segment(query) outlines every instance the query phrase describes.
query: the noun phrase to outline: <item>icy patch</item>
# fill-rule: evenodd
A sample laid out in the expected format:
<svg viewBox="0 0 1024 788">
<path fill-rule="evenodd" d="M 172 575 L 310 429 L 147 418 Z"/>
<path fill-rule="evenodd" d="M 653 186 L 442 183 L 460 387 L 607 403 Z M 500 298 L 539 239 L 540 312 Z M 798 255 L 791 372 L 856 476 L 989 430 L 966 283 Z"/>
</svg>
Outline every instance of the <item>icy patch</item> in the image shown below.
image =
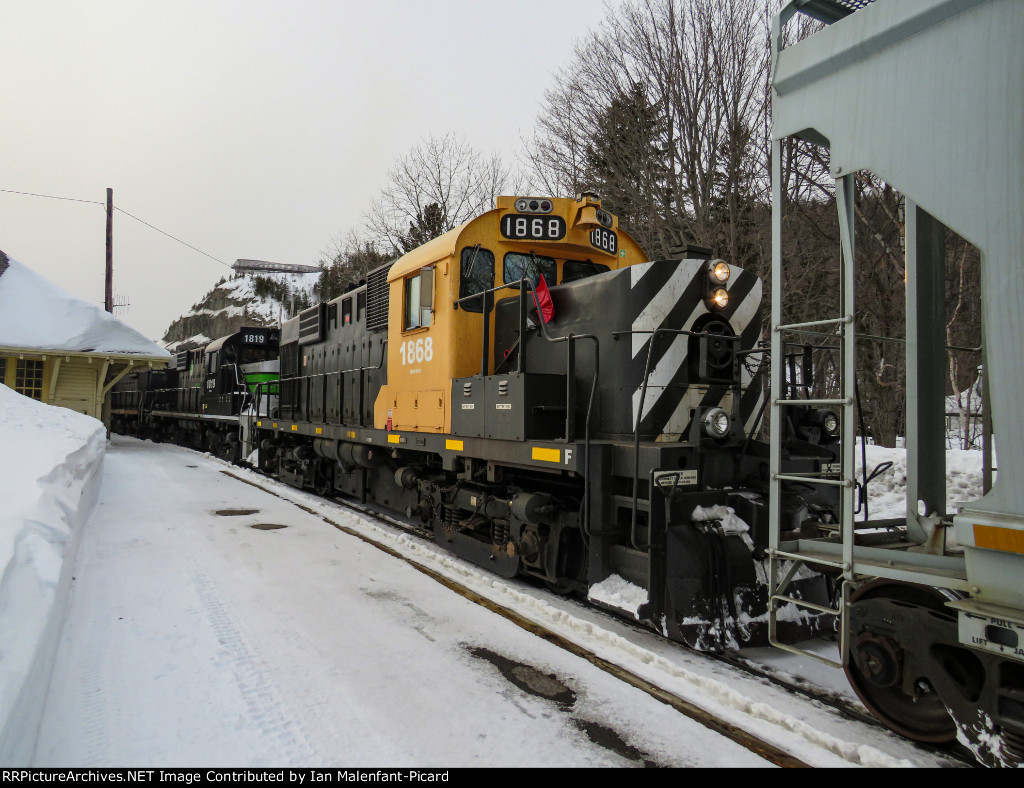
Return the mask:
<svg viewBox="0 0 1024 788">
<path fill-rule="evenodd" d="M 627 612 L 636 620 L 639 607 L 649 601 L 649 596 L 647 591 L 617 575 L 613 574 L 601 582 L 590 587 L 588 597 L 597 602 Z"/>
</svg>

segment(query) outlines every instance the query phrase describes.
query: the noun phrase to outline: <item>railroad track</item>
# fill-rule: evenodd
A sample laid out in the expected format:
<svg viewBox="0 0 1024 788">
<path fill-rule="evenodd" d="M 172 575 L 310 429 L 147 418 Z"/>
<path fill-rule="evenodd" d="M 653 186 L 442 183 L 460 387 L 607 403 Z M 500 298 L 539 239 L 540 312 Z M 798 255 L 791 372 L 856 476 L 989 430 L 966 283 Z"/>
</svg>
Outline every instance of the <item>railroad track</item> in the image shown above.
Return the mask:
<svg viewBox="0 0 1024 788">
<path fill-rule="evenodd" d="M 520 627 L 577 656 L 671 707 L 677 711 L 737 743 L 777 766 L 789 768 L 801 768 L 810 766 L 778 746 L 733 723 L 726 721 L 675 693 L 606 658 L 548 627 L 476 591 L 410 555 L 347 525 L 295 499 L 232 470 L 220 470 L 223 474 L 287 502 L 308 513 L 315 515 L 334 528 L 388 553 L 464 597 L 505 618 Z M 879 730 L 887 730 L 881 723 L 843 697 L 805 682 L 796 681 L 742 657 L 737 653 L 716 654 L 687 651 L 711 662 L 717 662 L 810 701 L 826 706 L 845 719 Z M 356 512 L 382 526 L 399 529 L 404 533 L 418 537 L 432 549 L 436 549 L 429 535 L 388 513 L 348 500 L 318 497 L 317 502 L 326 502 L 345 510 Z M 976 766 L 973 758 L 964 750 L 917 745 L 920 750 L 941 758 L 954 766 Z M 635 622 L 571 601 L 591 616 L 597 614 L 646 635 L 652 633 Z M 250 468 L 248 472 L 279 484 L 273 477 Z M 290 492 L 304 496 L 312 493 L 286 488 Z M 530 587 L 531 593 L 541 589 Z"/>
</svg>

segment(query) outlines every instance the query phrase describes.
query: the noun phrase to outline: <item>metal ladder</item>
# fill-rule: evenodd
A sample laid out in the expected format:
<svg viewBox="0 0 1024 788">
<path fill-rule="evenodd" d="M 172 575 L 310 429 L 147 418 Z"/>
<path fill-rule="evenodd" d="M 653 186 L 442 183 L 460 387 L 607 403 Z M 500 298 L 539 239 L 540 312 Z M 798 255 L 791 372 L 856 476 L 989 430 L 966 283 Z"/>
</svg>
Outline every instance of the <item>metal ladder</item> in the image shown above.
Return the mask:
<svg viewBox="0 0 1024 788">
<path fill-rule="evenodd" d="M 840 224 L 840 316 L 830 319 L 786 324 L 782 322 L 783 281 L 781 241 L 781 169 L 782 149 L 779 141 L 773 141 L 773 251 L 772 288 L 770 482 L 769 545 L 769 642 L 775 647 L 837 667 L 845 667 L 848 651 L 844 621 L 853 578 L 854 478 L 855 327 L 854 322 L 854 174 L 843 176 L 836 180 L 836 193 Z M 809 483 L 842 487 L 842 495 L 839 515 L 842 544 L 842 558 L 801 552 L 799 543 L 781 543 L 782 486 L 784 482 Z M 826 478 L 820 473 L 782 473 L 783 431 L 782 426 L 786 408 L 795 405 L 837 408 L 840 418 L 842 440 L 839 478 Z M 826 399 L 799 399 L 794 394 L 798 387 L 786 385 L 784 357 L 787 336 L 815 333 L 829 329 L 837 330 L 839 342 L 839 397 Z M 779 606 L 788 604 L 836 617 L 840 640 L 840 658 L 839 662 L 778 639 Z M 806 563 L 841 570 L 844 579 L 839 607 L 835 608 L 798 599 L 786 592 L 799 569 Z"/>
</svg>

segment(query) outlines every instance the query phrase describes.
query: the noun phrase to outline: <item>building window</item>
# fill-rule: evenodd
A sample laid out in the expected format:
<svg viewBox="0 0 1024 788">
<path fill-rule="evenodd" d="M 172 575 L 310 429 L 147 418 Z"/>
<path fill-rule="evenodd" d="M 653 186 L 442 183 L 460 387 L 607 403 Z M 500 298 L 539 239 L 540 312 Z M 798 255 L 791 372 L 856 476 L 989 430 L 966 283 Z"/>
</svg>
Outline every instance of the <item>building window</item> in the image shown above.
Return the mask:
<svg viewBox="0 0 1024 788">
<path fill-rule="evenodd" d="M 7 358 L 0 356 L 0 384 L 6 384 L 6 378 Z"/>
<path fill-rule="evenodd" d="M 40 360 L 32 360 L 18 359 L 16 369 L 15 390 L 24 395 L 42 401 L 43 375 L 44 362 Z"/>
</svg>

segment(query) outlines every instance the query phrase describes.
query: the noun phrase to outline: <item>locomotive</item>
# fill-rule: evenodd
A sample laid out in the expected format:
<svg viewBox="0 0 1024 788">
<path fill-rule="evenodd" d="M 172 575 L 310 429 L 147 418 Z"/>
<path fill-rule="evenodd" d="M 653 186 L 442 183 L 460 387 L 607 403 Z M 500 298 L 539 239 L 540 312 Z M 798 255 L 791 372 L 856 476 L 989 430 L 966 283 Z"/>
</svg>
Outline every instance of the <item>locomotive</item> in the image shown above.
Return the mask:
<svg viewBox="0 0 1024 788">
<path fill-rule="evenodd" d="M 688 245 L 670 259 L 650 261 L 595 195 L 576 198 L 498 197 L 496 208 L 371 272 L 365 283 L 338 298 L 306 309 L 276 330 L 249 328 L 177 357 L 174 371 L 138 376 L 130 398 L 114 399 L 117 426 L 204 449 L 229 459 L 251 458 L 259 468 L 298 488 L 353 498 L 398 514 L 445 549 L 503 577 L 527 576 L 560 593 L 581 594 L 615 575 L 647 591 L 647 601 L 628 615 L 698 650 L 767 643 L 767 444 L 757 437 L 765 401 L 760 315 L 762 284 L 757 276 L 714 259 L 710 250 Z M 793 474 L 826 472 L 836 455 L 838 430 L 834 413 L 810 406 L 787 414 L 785 468 Z M 799 534 L 834 521 L 830 492 L 795 482 L 784 491 L 788 533 Z M 804 572 L 788 590 L 792 597 L 825 606 L 834 592 L 826 574 Z M 832 623 L 803 608 L 783 621 L 784 636 L 809 637 Z M 271 374 L 276 360 L 280 379 L 255 381 L 253 373 Z"/>
<path fill-rule="evenodd" d="M 249 327 L 236 333 L 216 340 L 203 347 L 178 352 L 168 368 L 125 376 L 114 388 L 111 395 L 111 427 L 114 432 L 131 433 L 176 443 L 208 452 L 228 460 L 236 460 L 240 457 L 239 414 L 251 408 L 257 387 L 264 383 L 268 395 L 279 376 L 278 344 L 279 328 Z M 271 401 L 264 399 L 264 411 Z"/>
</svg>

